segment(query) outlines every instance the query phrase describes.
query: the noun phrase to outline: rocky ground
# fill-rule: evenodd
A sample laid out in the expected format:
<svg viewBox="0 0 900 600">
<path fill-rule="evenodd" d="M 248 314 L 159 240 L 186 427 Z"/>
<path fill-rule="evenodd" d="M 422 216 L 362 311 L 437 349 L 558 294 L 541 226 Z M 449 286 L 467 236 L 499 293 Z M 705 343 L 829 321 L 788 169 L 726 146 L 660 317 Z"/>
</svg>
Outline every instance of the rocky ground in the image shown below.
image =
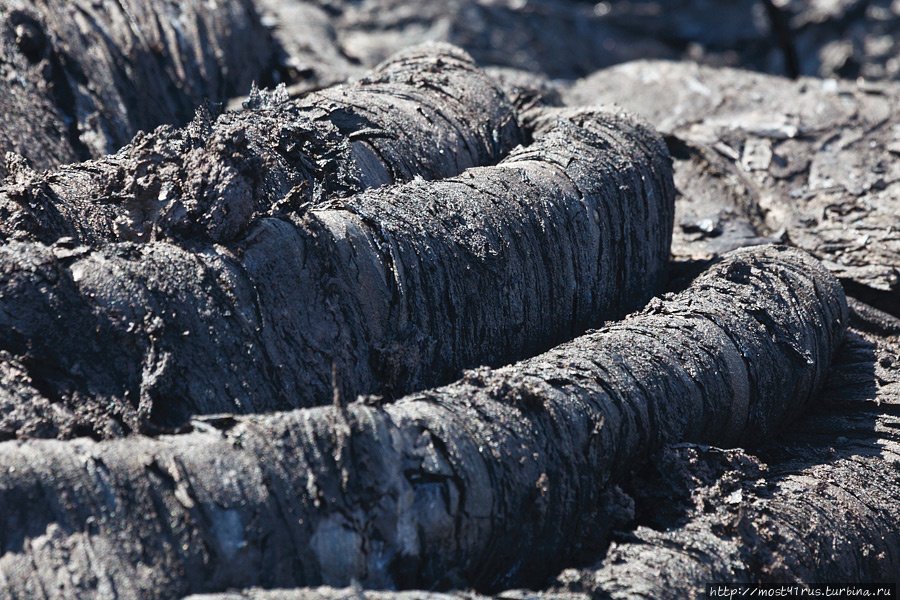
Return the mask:
<svg viewBox="0 0 900 600">
<path fill-rule="evenodd" d="M 0 1 L 0 232 L 0 597 L 126 597 L 447 599 L 451 598 L 701 598 L 708 583 L 899 582 L 900 576 L 900 181 L 900 2 L 885 0 L 613 0 L 595 3 L 570 0 L 226 0 L 173 3 L 153 0 Z M 672 236 L 668 278 L 643 314 L 620 325 L 579 282 L 615 277 L 659 282 L 655 262 L 632 249 L 665 243 Z M 456 54 L 370 70 L 407 47 L 431 40 L 465 49 L 484 73 Z M 766 280 L 769 257 L 718 261 L 731 250 L 765 244 L 796 247 L 818 260 L 789 258 Z M 586 238 L 639 266 L 581 256 Z M 563 207 L 573 196 L 596 215 L 589 229 Z M 600 128 L 574 108 L 615 105 Z M 675 210 L 626 208 L 606 199 L 667 206 L 669 181 Z M 648 227 L 669 223 L 661 237 L 623 224 L 639 213 Z M 519 215 L 509 205 L 555 195 Z M 357 324 L 338 334 L 307 321 Z M 563 165 L 554 175 L 533 169 L 540 162 Z M 624 108 L 660 133 L 632 124 Z M 591 160 L 611 161 L 608 172 L 587 166 Z M 428 267 L 431 252 L 451 266 Z M 715 325 L 685 323 L 701 313 Z M 430 194 L 451 199 L 429 208 Z"/>
</svg>

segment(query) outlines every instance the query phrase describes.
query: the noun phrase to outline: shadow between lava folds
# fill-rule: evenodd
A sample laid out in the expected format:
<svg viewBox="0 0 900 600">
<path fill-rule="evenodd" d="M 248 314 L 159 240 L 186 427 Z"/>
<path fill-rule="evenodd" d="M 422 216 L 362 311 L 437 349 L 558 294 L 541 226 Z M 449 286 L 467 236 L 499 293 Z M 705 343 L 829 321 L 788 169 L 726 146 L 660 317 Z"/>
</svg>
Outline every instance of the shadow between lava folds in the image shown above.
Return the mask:
<svg viewBox="0 0 900 600">
<path fill-rule="evenodd" d="M 881 418 L 899 412 L 896 404 L 871 402 L 877 395 L 876 345 L 854 332 L 849 330 L 844 345 L 835 362 L 825 390 L 821 394 L 822 402 L 814 407 L 787 433 L 757 449 L 750 449 L 770 467 L 770 474 L 767 479 L 771 488 L 787 477 L 819 467 L 855 457 L 878 457 L 882 455 L 883 436 L 876 431 Z M 853 381 L 853 388 L 830 387 L 833 382 L 844 386 L 848 380 Z"/>
<path fill-rule="evenodd" d="M 869 305 L 900 319 L 900 284 L 896 285 L 889 291 L 876 289 L 849 278 L 841 278 L 841 283 L 848 295 L 856 298 L 864 302 Z"/>
<path fill-rule="evenodd" d="M 876 365 L 879 360 L 878 345 L 860 332 L 882 335 L 893 333 L 861 311 L 860 302 L 851 302 L 850 328 L 830 368 L 827 380 L 810 410 L 776 438 L 761 445 L 730 449 L 687 443 L 669 445 L 657 452 L 630 477 L 608 492 L 604 500 L 604 511 L 609 518 L 607 531 L 592 530 L 593 544 L 585 543 L 583 557 L 581 568 L 606 557 L 610 542 L 642 543 L 633 533 L 640 527 L 662 532 L 680 528 L 703 514 L 716 511 L 717 505 L 732 498 L 739 504 L 742 490 L 762 499 L 772 498 L 785 480 L 798 474 L 857 456 L 880 457 L 884 436 L 875 431 L 880 419 L 887 414 L 900 415 L 900 405 L 888 402 L 877 404 L 880 392 Z"/>
</svg>

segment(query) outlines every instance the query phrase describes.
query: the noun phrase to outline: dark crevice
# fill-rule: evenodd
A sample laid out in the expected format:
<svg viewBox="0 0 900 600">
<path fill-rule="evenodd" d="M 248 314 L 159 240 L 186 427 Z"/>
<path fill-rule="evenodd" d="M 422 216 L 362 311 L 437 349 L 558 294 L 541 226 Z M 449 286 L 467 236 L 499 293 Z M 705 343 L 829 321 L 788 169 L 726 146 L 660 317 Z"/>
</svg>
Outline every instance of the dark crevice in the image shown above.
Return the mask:
<svg viewBox="0 0 900 600">
<path fill-rule="evenodd" d="M 67 67 L 72 67 L 72 62 L 52 41 L 44 30 L 44 25 L 32 15 L 22 11 L 13 11 L 9 17 L 9 22 L 13 28 L 12 36 L 19 50 L 29 63 L 36 65 L 44 59 L 49 63 L 50 71 L 48 86 L 53 103 L 67 126 L 67 138 L 78 159 L 86 160 L 92 157 L 90 151 L 80 138 L 76 108 L 76 98 L 68 78 Z M 84 74 L 77 69 L 72 69 L 72 75 L 83 83 L 87 83 Z"/>
<path fill-rule="evenodd" d="M 840 281 L 847 295 L 852 297 L 862 302 L 889 314 L 895 317 L 900 317 L 900 289 L 893 289 L 889 291 L 875 289 L 852 279 L 846 278 L 841 278 Z"/>
<path fill-rule="evenodd" d="M 793 37 L 794 37 L 787 15 L 782 10 L 775 6 L 773 0 L 761 0 L 768 16 L 774 37 L 781 49 L 784 57 L 784 63 L 786 72 L 791 79 L 797 79 L 800 75 L 800 66 L 797 52 Z"/>
<path fill-rule="evenodd" d="M 80 69 L 71 69 L 74 64 L 62 53 L 54 50 L 49 53 L 49 59 L 51 67 L 51 90 L 54 104 L 64 117 L 67 128 L 67 137 L 70 144 L 79 160 L 89 160 L 93 155 L 85 143 L 81 140 L 78 116 L 76 108 L 77 102 L 75 93 L 69 81 L 69 69 L 76 79 L 86 84 L 87 80 Z"/>
</svg>

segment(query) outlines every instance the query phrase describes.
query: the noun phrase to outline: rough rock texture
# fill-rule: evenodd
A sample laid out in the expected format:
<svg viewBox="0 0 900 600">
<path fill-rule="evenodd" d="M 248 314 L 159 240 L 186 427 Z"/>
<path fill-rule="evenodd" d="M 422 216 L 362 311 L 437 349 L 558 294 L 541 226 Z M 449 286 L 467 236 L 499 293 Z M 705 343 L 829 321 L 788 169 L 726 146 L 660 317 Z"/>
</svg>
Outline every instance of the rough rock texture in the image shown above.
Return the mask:
<svg viewBox="0 0 900 600">
<path fill-rule="evenodd" d="M 710 65 L 740 67 L 791 77 L 800 75 L 875 80 L 900 79 L 900 60 L 896 59 L 900 27 L 900 5 L 890 0 L 732 0 L 726 3 L 707 0 L 615 0 L 601 2 L 565 0 L 452 0 L 441 2 L 386 0 L 256 0 L 283 49 L 280 60 L 282 75 L 299 92 L 339 81 L 409 45 L 429 40 L 449 41 L 466 49 L 482 64 L 517 68 L 557 78 L 581 77 L 600 68 L 638 58 L 662 58 L 695 61 Z"/>
<path fill-rule="evenodd" d="M 231 411 L 249 413 L 330 403 L 335 393 L 351 400 L 361 393 L 397 395 L 456 379 L 463 367 L 503 364 L 538 352 L 643 305 L 665 281 L 674 210 L 670 160 L 660 137 L 626 115 L 597 110 L 555 112 L 530 146 L 519 148 L 496 166 L 471 169 L 456 178 L 383 187 L 295 213 L 260 219 L 229 245 L 193 243 L 184 247 L 162 242 L 106 244 L 95 249 L 17 241 L 0 246 L 0 351 L 4 352 L 0 420 L 3 436 L 113 436 L 132 430 L 179 424 L 192 415 Z"/>
<path fill-rule="evenodd" d="M 254 0 L 263 22 L 270 29 L 272 37 L 278 42 L 277 66 L 279 75 L 288 86 L 292 94 L 298 94 L 344 82 L 354 77 L 362 76 L 367 68 L 373 66 L 393 53 L 426 41 L 448 41 L 435 38 L 421 37 L 406 45 L 397 46 L 388 54 L 377 57 L 366 57 L 364 62 L 347 55 L 339 44 L 335 16 L 343 10 L 338 3 L 327 0 Z"/>
<path fill-rule="evenodd" d="M 99 442 L 87 440 L 0 443 L 0 590 L 8 599 L 31 597 L 40 589 L 50 599 L 95 590 L 100 597 L 137 596 L 148 598 L 249 586 L 347 585 L 355 579 L 365 586 L 435 587 L 465 584 L 488 590 L 539 584 L 575 554 L 585 537 L 610 527 L 603 517 L 601 491 L 667 443 L 689 441 L 727 445 L 762 439 L 781 429 L 815 397 L 843 334 L 848 309 L 838 282 L 807 254 L 781 246 L 735 251 L 696 280 L 686 292 L 651 304 L 645 311 L 513 366 L 472 371 L 452 385 L 419 393 L 382 407 L 363 401 L 265 416 L 200 419 L 181 435 Z"/>
<path fill-rule="evenodd" d="M 793 75 L 797 68 L 794 33 L 789 26 L 790 13 L 768 0 L 733 0 L 724 3 L 711 0 L 612 0 L 594 4 L 593 9 L 610 26 L 629 32 L 633 36 L 658 40 L 676 53 L 679 59 L 720 66 L 736 66 L 785 75 Z M 654 58 L 648 54 L 641 58 Z"/>
<path fill-rule="evenodd" d="M 598 68 L 644 56 L 673 57 L 677 54 L 649 36 L 631 35 L 598 18 L 592 7 L 562 0 L 533 0 L 529 2 L 506 0 L 426 2 L 412 3 L 399 0 L 367 0 L 362 2 L 348 2 L 345 9 L 335 20 L 340 45 L 346 54 L 363 61 L 388 54 L 420 39 L 442 39 L 466 49 L 482 64 L 511 67 L 558 78 L 572 78 L 585 75 Z"/>
<path fill-rule="evenodd" d="M 900 165 L 900 89 L 894 84 L 871 84 L 810 79 L 790 80 L 743 71 L 650 61 L 632 63 L 601 72 L 578 83 L 565 94 L 567 103 L 612 102 L 629 106 L 667 134 L 676 162 L 676 183 L 684 198 L 678 205 L 674 254 L 699 256 L 773 236 L 810 251 L 838 275 L 851 294 L 894 314 L 900 314 Z"/>
<path fill-rule="evenodd" d="M 359 587 L 336 588 L 322 586 L 314 588 L 304 588 L 269 590 L 258 588 L 214 594 L 204 594 L 192 595 L 184 600 L 487 600 L 491 598 L 498 600 L 589 600 L 589 595 L 581 593 L 561 592 L 555 593 L 524 590 L 511 590 L 492 596 L 486 596 L 470 591 L 439 592 L 423 590 L 388 592 L 389 591 L 365 590 Z"/>
<path fill-rule="evenodd" d="M 368 188 L 416 178 L 437 179 L 453 176 L 470 167 L 495 163 L 524 139 L 517 117 L 500 89 L 458 48 L 434 43 L 406 51 L 377 67 L 367 78 L 345 86 L 335 86 L 293 102 L 284 91 L 254 93 L 247 103 L 249 110 L 226 113 L 214 120 L 203 110 L 187 128 L 165 127 L 137 138 L 115 155 L 62 168 L 52 173 L 17 172 L 0 190 L 0 230 L 5 238 L 37 240 L 49 244 L 67 237 L 72 244 L 96 245 L 107 241 L 196 240 L 225 243 L 244 236 L 261 216 L 296 213 L 301 207 Z"/>
<path fill-rule="evenodd" d="M 612 100 L 646 114 L 665 131 L 680 192 L 670 288 L 683 289 L 698 266 L 734 247 L 776 240 L 809 248 L 839 275 L 848 293 L 898 315 L 897 86 L 875 80 L 898 77 L 899 2 L 888 0 L 613 0 L 449 0 L 253 0 L 278 44 L 274 80 L 291 86 L 273 93 L 253 90 L 242 113 L 217 118 L 205 107 L 189 127 L 141 136 L 122 155 L 39 176 L 14 154 L 0 168 L 4 238 L 0 253 L 0 439 L 0 479 L 0 514 L 15 527 L 0 527 L 0 595 L 149 597 L 238 588 L 218 597 L 260 599 L 487 600 L 468 586 L 507 600 L 699 596 L 706 581 L 892 580 L 900 574 L 898 411 L 900 322 L 852 299 L 851 329 L 819 393 L 823 362 L 805 346 L 837 343 L 813 322 L 805 338 L 783 334 L 758 308 L 796 306 L 795 320 L 832 296 L 785 292 L 804 278 L 782 261 L 770 281 L 780 292 L 737 293 L 715 320 L 690 330 L 668 297 L 638 316 L 510 369 L 473 371 L 455 385 L 402 400 L 393 407 L 374 397 L 352 404 L 356 383 L 372 375 L 391 397 L 425 372 L 455 375 L 441 360 L 451 354 L 423 325 L 494 362 L 542 350 L 531 324 L 556 327 L 546 346 L 586 325 L 572 316 L 592 289 L 576 266 L 596 245 L 564 240 L 584 209 L 566 176 L 594 170 L 558 151 L 540 181 L 507 179 L 496 172 L 349 196 L 360 188 L 419 175 L 442 179 L 467 165 L 428 175 L 418 158 L 447 149 L 442 120 L 452 105 L 461 136 L 492 164 L 519 141 L 538 142 L 512 159 L 531 163 L 546 136 L 582 156 L 571 113 L 545 111 L 570 84 L 545 77 L 575 77 L 633 56 L 679 58 L 781 73 L 849 77 L 849 81 L 787 80 L 722 69 L 646 62 L 609 70 L 575 86 L 577 104 Z M 125 142 L 146 112 L 148 130 L 173 110 L 184 123 L 207 94 L 234 94 L 217 85 L 273 53 L 247 2 L 47 1 L 0 2 L 0 139 L 42 167 L 102 153 Z M 344 105 L 330 97 L 325 126 L 284 99 L 355 76 L 400 47 L 427 39 L 456 41 L 487 65 L 495 87 L 458 54 L 442 66 L 470 78 L 450 94 L 421 85 L 413 102 L 436 107 L 421 119 L 389 102 L 377 118 L 404 114 L 398 156 L 407 174 L 387 173 L 373 147 L 395 142 Z M 29 436 L 109 437 L 181 423 L 199 411 L 275 411 L 286 398 L 309 393 L 336 406 L 253 418 L 221 416 L 195 420 L 174 435 L 103 442 L 24 442 Z M 663 411 L 701 405 L 704 409 L 667 419 L 655 412 L 617 413 L 627 402 L 665 399 L 671 381 L 699 389 Z M 754 287 L 760 268 L 720 270 L 727 282 L 679 296 L 695 314 L 711 295 Z M 378 592 L 320 587 L 265 591 L 255 586 L 342 583 L 355 571 L 365 585 L 426 586 L 457 591 Z M 617 126 L 604 137 L 625 154 L 652 139 L 652 156 L 664 156 L 658 138 Z M 806 401 L 813 409 L 772 444 L 766 415 L 781 425 Z M 590 435 L 565 429 L 598 406 L 609 409 Z M 474 308 L 509 319 L 501 328 L 491 318 L 454 329 Z M 572 566 L 544 593 L 505 589 L 509 585 L 545 586 L 559 568 Z M 497 198 L 517 220 L 491 231 Z M 509 115 L 501 137 L 479 122 Z M 482 543 L 475 558 L 440 557 Z M 607 293 L 634 278 L 615 269 Z M 736 433 L 755 418 L 765 425 L 758 435 Z M 590 358 L 583 340 L 602 345 L 603 360 Z M 506 202 L 515 196 L 548 198 L 553 204 Z M 305 389 L 303 370 L 315 367 L 315 390 Z M 604 198 L 635 194 L 631 184 L 610 190 Z M 449 267 L 422 269 L 426 255 Z M 473 345 L 469 334 L 501 341 Z M 745 369 L 771 361 L 776 371 Z M 736 439 L 745 449 L 716 448 Z M 587 389 L 591 402 L 572 401 Z"/>
<path fill-rule="evenodd" d="M 492 77 L 506 94 L 519 114 L 521 120 L 527 124 L 528 120 L 527 113 L 533 109 L 545 107 L 558 107 L 564 105 L 560 91 L 560 85 L 544 76 L 514 68 L 494 66 L 486 68 L 485 72 Z"/>
<path fill-rule="evenodd" d="M 786 435 L 750 452 L 693 445 L 669 446 L 647 469 L 627 486 L 635 501 L 636 529 L 622 533 L 599 564 L 590 569 L 566 570 L 557 580 L 558 591 L 587 594 L 594 598 L 705 598 L 707 582 L 896 582 L 900 567 L 900 508 L 897 501 L 900 470 L 900 320 L 853 301 L 848 338 L 829 372 L 818 406 Z"/>
<path fill-rule="evenodd" d="M 900 61 L 898 57 L 898 34 L 900 30 L 900 4 L 891 0 L 837 0 L 826 2 L 814 0 L 788 0 L 784 4 L 792 39 L 798 55 L 801 74 L 851 79 L 862 78 L 869 80 L 900 79 Z"/>
<path fill-rule="evenodd" d="M 273 26 L 273 34 L 285 50 L 282 63 L 288 76 L 296 75 L 297 90 L 329 84 L 339 78 L 358 73 L 360 65 L 369 66 L 408 46 L 426 41 L 444 41 L 460 46 L 473 55 L 480 64 L 515 68 L 552 77 L 573 78 L 586 75 L 601 67 L 645 56 L 676 58 L 680 52 L 650 37 L 624 31 L 600 17 L 591 7 L 566 0 L 448 0 L 440 2 L 389 0 L 331 0 L 323 1 L 287 0 L 258 0 Z"/>
<path fill-rule="evenodd" d="M 600 4 L 608 22 L 627 31 L 664 41 L 674 48 L 684 48 L 682 57 L 718 65 L 740 66 L 779 75 L 800 75 L 854 79 L 861 77 L 869 80 L 900 79 L 900 62 L 897 58 L 900 27 L 900 4 L 890 0 L 742 0 L 723 3 L 712 0 L 613 0 Z"/>
<path fill-rule="evenodd" d="M 112 153 L 128 142 L 138 130 L 149 130 L 162 123 L 184 123 L 192 117 L 197 106 L 206 101 L 221 102 L 250 88 L 251 81 L 260 78 L 273 62 L 274 47 L 250 0 L 235 0 L 168 2 L 161 0 L 1 0 L 0 7 L 0 160 L 6 151 L 25 156 L 38 169 Z M 0 163 L 0 179 L 7 174 L 7 167 Z"/>
</svg>

